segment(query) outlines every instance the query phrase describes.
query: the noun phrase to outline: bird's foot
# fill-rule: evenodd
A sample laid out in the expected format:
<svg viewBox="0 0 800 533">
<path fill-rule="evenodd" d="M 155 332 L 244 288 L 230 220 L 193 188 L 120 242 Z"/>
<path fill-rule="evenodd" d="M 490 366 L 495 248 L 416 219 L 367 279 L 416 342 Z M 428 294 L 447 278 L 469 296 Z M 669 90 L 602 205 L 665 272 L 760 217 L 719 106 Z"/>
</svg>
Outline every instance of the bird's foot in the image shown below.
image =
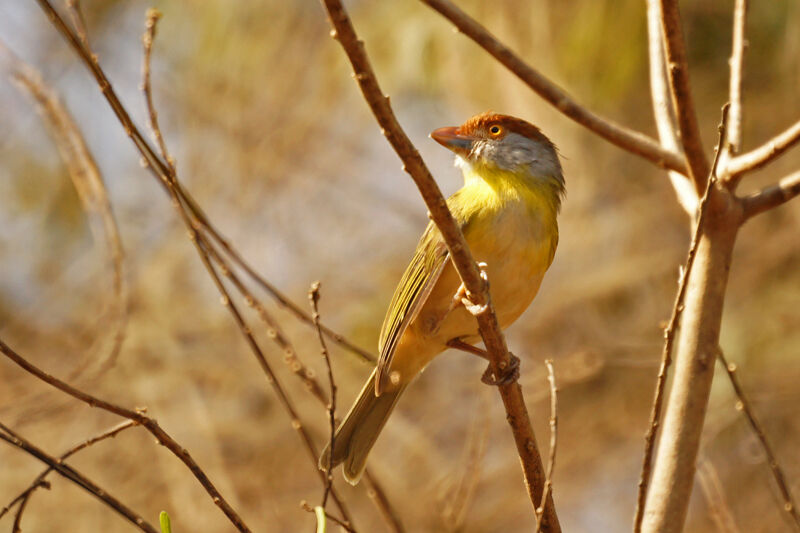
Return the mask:
<svg viewBox="0 0 800 533">
<path fill-rule="evenodd" d="M 488 303 L 481 305 L 473 303 L 469 296 L 471 296 L 462 283 L 461 287 L 454 298 L 454 302 L 457 306 L 458 302 L 463 305 L 468 312 L 474 316 L 482 314 L 488 310 Z M 486 284 L 488 284 L 488 278 L 486 270 L 489 266 L 484 262 L 478 262 L 477 265 L 480 271 L 480 275 Z"/>
<path fill-rule="evenodd" d="M 520 359 L 509 351 L 510 364 L 505 368 L 500 370 L 501 375 L 496 376 L 490 363 L 480 380 L 484 383 L 491 386 L 501 386 L 508 385 L 518 380 L 520 376 Z"/>
</svg>

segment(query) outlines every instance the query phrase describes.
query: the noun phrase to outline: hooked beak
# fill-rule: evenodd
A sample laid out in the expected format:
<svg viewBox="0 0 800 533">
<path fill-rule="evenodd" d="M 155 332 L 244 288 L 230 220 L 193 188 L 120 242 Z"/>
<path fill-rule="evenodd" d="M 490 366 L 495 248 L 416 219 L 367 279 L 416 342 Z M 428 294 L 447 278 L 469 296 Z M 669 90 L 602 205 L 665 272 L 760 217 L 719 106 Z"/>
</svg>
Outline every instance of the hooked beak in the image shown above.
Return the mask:
<svg viewBox="0 0 800 533">
<path fill-rule="evenodd" d="M 460 155 L 465 155 L 469 153 L 476 138 L 471 136 L 459 133 L 459 128 L 455 127 L 445 127 L 434 130 L 430 135 L 431 138 L 443 146 Z"/>
</svg>

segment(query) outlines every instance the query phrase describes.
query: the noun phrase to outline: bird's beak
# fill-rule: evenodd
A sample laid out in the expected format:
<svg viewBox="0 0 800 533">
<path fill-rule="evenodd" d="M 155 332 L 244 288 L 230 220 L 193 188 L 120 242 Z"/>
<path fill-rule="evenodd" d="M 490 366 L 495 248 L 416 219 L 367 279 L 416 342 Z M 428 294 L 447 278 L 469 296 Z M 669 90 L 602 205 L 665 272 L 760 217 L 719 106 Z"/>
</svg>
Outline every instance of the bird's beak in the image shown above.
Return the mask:
<svg viewBox="0 0 800 533">
<path fill-rule="evenodd" d="M 472 136 L 461 134 L 458 127 L 444 127 L 434 130 L 430 135 L 431 138 L 443 146 L 458 154 L 465 155 L 469 153 L 476 138 Z"/>
</svg>

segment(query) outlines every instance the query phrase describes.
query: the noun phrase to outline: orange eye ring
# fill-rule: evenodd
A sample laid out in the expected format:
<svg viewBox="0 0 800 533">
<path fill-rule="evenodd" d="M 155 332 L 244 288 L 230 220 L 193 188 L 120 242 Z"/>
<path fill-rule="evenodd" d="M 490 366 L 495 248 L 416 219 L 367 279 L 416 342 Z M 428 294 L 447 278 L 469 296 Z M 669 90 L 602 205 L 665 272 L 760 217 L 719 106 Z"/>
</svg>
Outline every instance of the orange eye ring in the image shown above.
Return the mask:
<svg viewBox="0 0 800 533">
<path fill-rule="evenodd" d="M 494 137 L 498 137 L 502 135 L 503 133 L 503 128 L 500 126 L 496 124 L 489 127 L 489 131 L 490 135 Z"/>
</svg>

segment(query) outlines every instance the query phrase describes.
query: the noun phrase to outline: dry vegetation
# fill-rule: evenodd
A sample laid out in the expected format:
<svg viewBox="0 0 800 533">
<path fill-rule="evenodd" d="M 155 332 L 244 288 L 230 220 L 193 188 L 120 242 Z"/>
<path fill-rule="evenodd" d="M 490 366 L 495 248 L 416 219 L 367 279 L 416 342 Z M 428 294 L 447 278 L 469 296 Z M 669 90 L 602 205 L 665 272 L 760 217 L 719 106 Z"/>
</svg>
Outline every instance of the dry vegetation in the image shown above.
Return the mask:
<svg viewBox="0 0 800 533">
<path fill-rule="evenodd" d="M 32 97 L 4 76 L 0 86 L 0 339 L 49 372 L 126 407 L 143 406 L 197 461 L 254 531 L 310 531 L 315 517 L 299 508 L 301 500 L 317 503 L 323 489 L 295 431 L 219 298 L 167 196 L 146 172 L 94 83 L 32 1 L 0 5 L 0 40 L 39 71 L 74 117 L 104 180 L 124 251 L 121 273 L 107 215 L 63 158 L 63 144 L 36 112 Z M 489 108 L 531 119 L 556 141 L 564 158 L 568 188 L 556 260 L 533 307 L 508 332 L 508 343 L 523 360 L 521 381 L 540 445 L 546 449 L 550 397 L 544 360 L 553 358 L 559 389 L 559 453 L 553 488 L 564 531 L 622 531 L 630 529 L 645 432 L 662 341 L 688 239 L 688 225 L 664 173 L 594 137 L 547 106 L 509 73 L 419 2 L 352 2 L 352 15 L 396 113 L 447 193 L 460 186 L 448 154 L 426 139 L 427 132 Z M 424 207 L 358 94 L 317 2 L 256 2 L 163 3 L 151 79 L 160 121 L 183 183 L 252 265 L 304 309 L 310 281 L 322 280 L 322 321 L 372 350 L 387 302 L 427 218 Z M 519 462 L 495 392 L 478 382 L 484 363 L 454 352 L 437 360 L 408 392 L 371 456 L 370 466 L 409 531 L 519 531 L 532 529 L 535 519 L 520 481 Z M 796 201 L 752 220 L 741 231 L 734 254 L 720 342 L 737 371 L 796 495 L 800 490 L 800 388 L 800 245 L 800 211 Z M 639 0 L 472 2 L 459 4 L 535 65 L 593 109 L 655 136 L 648 85 L 645 9 Z M 792 531 L 762 451 L 740 412 L 728 381 L 715 379 L 686 531 Z M 155 524 L 159 510 L 169 510 L 176 531 L 228 531 L 232 527 L 180 462 L 138 428 L 76 454 L 69 462 Z M 800 117 L 796 88 L 800 80 L 800 5 L 790 0 L 750 6 L 745 97 L 744 145 L 753 148 Z M 69 398 L 4 361 L 0 365 L 0 421 L 55 456 L 120 422 L 118 418 Z M 694 95 L 706 147 L 713 146 L 720 102 L 726 101 L 731 5 L 695 0 L 683 6 Z M 148 122 L 140 83 L 141 37 L 146 2 L 85 2 L 89 40 L 137 124 Z M 52 476 L 50 490 L 34 494 L 24 514 L 23 531 L 122 530 L 130 526 L 67 480 Z M 328 436 L 328 414 L 282 362 L 285 356 L 255 316 L 248 315 L 253 331 L 319 447 Z M 302 358 L 318 377 L 327 378 L 315 332 L 254 287 Z M 36 477 L 42 465 L 8 445 L 0 448 L 0 506 L 4 506 Z M 370 369 L 358 357 L 329 343 L 341 406 L 349 404 Z M 360 532 L 386 528 L 364 487 L 338 485 Z M 746 179 L 743 189 L 752 191 L 800 168 L 798 152 L 790 152 L 765 171 Z M 124 340 L 115 355 L 118 332 L 124 324 Z M 0 527 L 10 529 L 14 518 L 4 516 Z"/>
</svg>

